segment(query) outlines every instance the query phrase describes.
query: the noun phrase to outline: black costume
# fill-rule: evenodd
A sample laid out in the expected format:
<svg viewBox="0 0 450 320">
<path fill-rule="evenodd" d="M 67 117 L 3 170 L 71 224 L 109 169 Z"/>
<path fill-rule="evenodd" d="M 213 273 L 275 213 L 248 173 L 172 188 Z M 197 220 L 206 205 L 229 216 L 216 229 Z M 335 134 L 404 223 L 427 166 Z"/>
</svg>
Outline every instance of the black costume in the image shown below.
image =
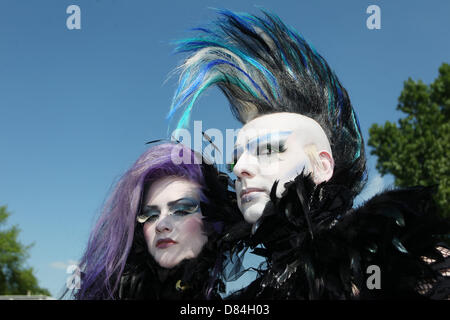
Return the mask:
<svg viewBox="0 0 450 320">
<path fill-rule="evenodd" d="M 193 259 L 184 260 L 175 267 L 171 269 L 164 269 L 158 265 L 148 252 L 146 247 L 140 247 L 146 252 L 141 252 L 142 257 L 136 259 L 143 259 L 143 263 L 139 263 L 129 258 L 129 262 L 122 276 L 118 294 L 118 299 L 125 300 L 191 300 L 220 299 L 219 292 L 224 291 L 224 284 L 218 279 L 213 278 L 213 272 L 218 256 L 209 243 L 207 243 L 199 256 Z M 215 281 L 215 283 L 210 283 L 210 281 Z"/>
<path fill-rule="evenodd" d="M 447 245 L 443 242 L 449 234 L 449 221 L 439 217 L 431 199 L 433 188 L 417 187 L 387 191 L 377 195 L 358 208 L 353 209 L 349 190 L 339 182 L 344 178 L 336 174 L 329 181 L 316 186 L 310 177 L 301 174 L 293 181 L 286 184 L 286 189 L 281 198 L 275 197 L 276 183 L 272 189 L 271 201 L 267 204 L 263 214 L 253 227 L 252 232 L 236 243 L 239 248 L 249 247 L 267 260 L 267 268 L 260 268 L 258 278 L 247 287 L 231 295 L 229 299 L 374 299 L 417 298 L 450 299 L 450 277 L 440 273 L 450 267 L 450 258 Z M 365 272 L 370 265 L 379 266 L 381 273 L 381 289 L 369 289 L 366 282 L 369 275 Z M 242 233 L 242 229 L 234 231 L 234 235 Z M 263 249 L 256 246 L 263 243 Z M 229 240 L 234 237 L 230 232 Z"/>
<path fill-rule="evenodd" d="M 183 111 L 177 127 L 186 126 L 195 101 L 209 86 L 217 86 L 228 99 L 232 113 L 243 125 L 261 116 L 283 112 L 303 115 L 316 121 L 326 134 L 330 145 L 334 172 L 331 179 L 316 186 L 311 178 L 301 175 L 286 185 L 286 190 L 279 200 L 275 195 L 276 185 L 272 188 L 271 197 L 260 219 L 253 225 L 239 224 L 229 231 L 223 240 L 234 247 L 234 251 L 243 252 L 248 248 L 267 259 L 267 268 L 258 267 L 259 277 L 248 287 L 230 296 L 235 299 L 327 299 L 428 298 L 443 299 L 449 296 L 449 278 L 441 273 L 450 265 L 446 245 L 439 242 L 448 238 L 449 222 L 440 218 L 431 198 L 432 188 L 417 187 L 388 191 L 374 197 L 358 208 L 353 209 L 353 201 L 366 184 L 366 165 L 365 146 L 360 126 L 348 93 L 324 58 L 299 34 L 275 15 L 265 12 L 260 16 L 221 10 L 219 18 L 208 26 L 194 29 L 195 35 L 178 43 L 177 52 L 190 54 L 180 67 L 180 80 L 169 115 L 172 119 L 179 110 Z M 368 266 L 379 266 L 381 273 L 381 289 L 370 290 L 366 285 Z M 239 258 L 229 260 L 233 274 L 240 275 Z"/>
</svg>

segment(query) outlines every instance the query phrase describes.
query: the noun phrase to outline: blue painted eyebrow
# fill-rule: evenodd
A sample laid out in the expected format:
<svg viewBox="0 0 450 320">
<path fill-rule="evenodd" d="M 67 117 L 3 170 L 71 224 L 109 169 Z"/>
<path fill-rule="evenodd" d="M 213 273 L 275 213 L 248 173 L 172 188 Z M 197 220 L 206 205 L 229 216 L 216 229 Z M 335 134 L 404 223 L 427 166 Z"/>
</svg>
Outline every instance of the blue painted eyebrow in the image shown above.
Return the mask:
<svg viewBox="0 0 450 320">
<path fill-rule="evenodd" d="M 268 141 L 272 141 L 272 137 L 283 138 L 284 138 L 291 134 L 293 132 L 291 131 L 278 131 L 280 132 L 275 132 L 269 133 L 263 136 L 253 138 L 248 141 L 247 146 L 251 144 L 256 140 L 256 141 L 258 144 L 262 142 L 263 143 Z"/>
<path fill-rule="evenodd" d="M 277 132 L 274 132 L 266 134 L 266 135 L 255 137 L 249 140 L 246 145 L 246 148 L 249 149 L 250 145 L 254 145 L 255 141 L 258 146 L 260 143 L 264 143 L 270 141 L 274 141 L 272 137 L 281 138 L 285 138 L 290 135 L 293 131 L 281 131 Z M 242 153 L 243 149 L 243 146 L 239 146 L 234 148 L 233 153 L 234 158 L 237 158 L 237 154 Z"/>
</svg>

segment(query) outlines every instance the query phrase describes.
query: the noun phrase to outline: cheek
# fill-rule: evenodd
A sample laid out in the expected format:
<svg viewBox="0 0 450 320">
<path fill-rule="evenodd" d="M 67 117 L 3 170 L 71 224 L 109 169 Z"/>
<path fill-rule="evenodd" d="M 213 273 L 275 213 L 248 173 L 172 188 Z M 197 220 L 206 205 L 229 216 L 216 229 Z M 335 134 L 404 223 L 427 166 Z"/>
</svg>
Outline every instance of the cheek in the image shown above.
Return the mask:
<svg viewBox="0 0 450 320">
<path fill-rule="evenodd" d="M 295 179 L 295 178 L 304 171 L 306 175 L 309 171 L 309 164 L 308 159 L 305 153 L 301 150 L 297 150 L 297 151 L 294 157 L 292 153 L 288 153 L 283 156 L 280 161 L 280 170 L 272 177 L 279 181 L 277 189 L 277 197 L 281 197 L 281 196 L 285 189 L 284 186 L 285 183 Z"/>
<path fill-rule="evenodd" d="M 298 175 L 305 169 L 306 173 L 309 169 L 309 163 L 307 155 L 302 150 L 298 150 L 294 155 L 291 153 L 284 155 L 281 161 L 282 166 L 280 172 L 280 178 L 285 180 L 289 180 L 294 178 Z"/>
<path fill-rule="evenodd" d="M 200 217 L 202 216 L 198 216 L 196 217 L 186 217 L 186 219 L 179 229 L 179 239 L 186 254 L 185 258 L 192 258 L 197 256 L 201 251 L 204 245 L 208 240 L 208 239 L 203 229 L 203 222 Z"/>
<path fill-rule="evenodd" d="M 235 184 L 236 198 L 238 207 L 240 208 L 241 206 L 241 200 L 239 195 L 241 191 L 242 185 L 239 181 L 240 180 L 236 179 Z"/>
<path fill-rule="evenodd" d="M 186 217 L 186 218 L 182 225 L 180 225 L 179 232 L 182 233 L 183 237 L 189 237 L 193 235 L 202 235 L 203 233 L 203 223 L 200 216 L 192 216 L 190 217 Z"/>
<path fill-rule="evenodd" d="M 144 237 L 146 241 L 148 249 L 149 248 L 151 252 L 152 250 L 152 245 L 150 244 L 154 243 L 155 235 L 156 235 L 155 228 L 153 224 L 145 223 L 143 227 Z"/>
<path fill-rule="evenodd" d="M 236 179 L 235 182 L 235 187 L 236 191 L 240 191 L 240 190 L 242 186 L 242 184 L 239 179 Z"/>
</svg>

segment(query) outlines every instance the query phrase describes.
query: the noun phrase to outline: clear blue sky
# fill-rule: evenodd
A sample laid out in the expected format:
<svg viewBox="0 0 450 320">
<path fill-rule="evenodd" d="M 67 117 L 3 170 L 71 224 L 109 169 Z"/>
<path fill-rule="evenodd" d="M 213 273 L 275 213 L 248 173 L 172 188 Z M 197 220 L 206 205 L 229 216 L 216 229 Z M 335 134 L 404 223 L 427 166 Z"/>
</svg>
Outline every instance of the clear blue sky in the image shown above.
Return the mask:
<svg viewBox="0 0 450 320">
<path fill-rule="evenodd" d="M 173 55 L 171 41 L 188 35 L 187 29 L 203 24 L 215 16 L 211 7 L 258 13 L 258 5 L 277 14 L 287 23 L 303 34 L 328 61 L 348 91 L 359 117 L 365 139 L 371 124 L 397 120 L 401 115 L 395 108 L 404 81 L 409 77 L 429 83 L 436 78 L 439 64 L 449 61 L 450 1 L 300 1 L 235 1 L 123 1 L 105 0 L 67 1 L 63 0 L 41 1 L 1 0 L 0 8 L 0 205 L 7 205 L 12 214 L 8 225 L 17 224 L 22 229 L 20 240 L 26 244 L 35 243 L 27 263 L 34 268 L 40 284 L 56 296 L 64 286 L 67 276 L 65 266 L 79 259 L 86 245 L 89 233 L 112 184 L 146 148 L 145 142 L 166 136 L 167 124 L 165 119 L 176 84 L 176 77 L 164 82 L 182 57 Z M 203 128 L 238 128 L 239 124 L 231 117 L 224 97 L 216 90 L 212 90 L 198 102 L 192 119 L 203 120 Z M 365 197 L 391 183 L 393 178 L 379 177 L 374 169 L 376 158 L 369 157 L 370 181 Z M 81 30 L 68 30 L 66 26 L 66 9 L 71 3 L 81 7 Z M 366 7 L 376 3 L 381 9 L 381 30 L 368 30 Z"/>
</svg>

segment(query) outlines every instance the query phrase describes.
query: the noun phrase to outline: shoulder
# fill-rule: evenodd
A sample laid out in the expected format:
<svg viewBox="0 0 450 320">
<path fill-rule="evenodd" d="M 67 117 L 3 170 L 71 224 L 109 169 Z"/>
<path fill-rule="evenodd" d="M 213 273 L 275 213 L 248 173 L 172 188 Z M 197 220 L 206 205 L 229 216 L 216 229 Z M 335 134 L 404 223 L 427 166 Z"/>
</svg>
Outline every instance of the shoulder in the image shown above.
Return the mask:
<svg viewBox="0 0 450 320">
<path fill-rule="evenodd" d="M 450 289 L 448 274 L 449 263 L 447 243 L 450 227 L 449 219 L 445 218 L 440 215 L 432 198 L 433 188 L 425 187 L 413 187 L 386 191 L 375 196 L 356 209 L 348 211 L 336 225 L 333 231 L 345 244 L 352 252 L 356 252 L 360 261 L 361 273 L 364 273 L 367 268 L 374 265 L 379 267 L 381 279 L 381 290 L 369 291 L 363 286 L 361 293 L 362 297 L 374 298 L 422 297 L 436 299 L 449 299 Z"/>
</svg>

